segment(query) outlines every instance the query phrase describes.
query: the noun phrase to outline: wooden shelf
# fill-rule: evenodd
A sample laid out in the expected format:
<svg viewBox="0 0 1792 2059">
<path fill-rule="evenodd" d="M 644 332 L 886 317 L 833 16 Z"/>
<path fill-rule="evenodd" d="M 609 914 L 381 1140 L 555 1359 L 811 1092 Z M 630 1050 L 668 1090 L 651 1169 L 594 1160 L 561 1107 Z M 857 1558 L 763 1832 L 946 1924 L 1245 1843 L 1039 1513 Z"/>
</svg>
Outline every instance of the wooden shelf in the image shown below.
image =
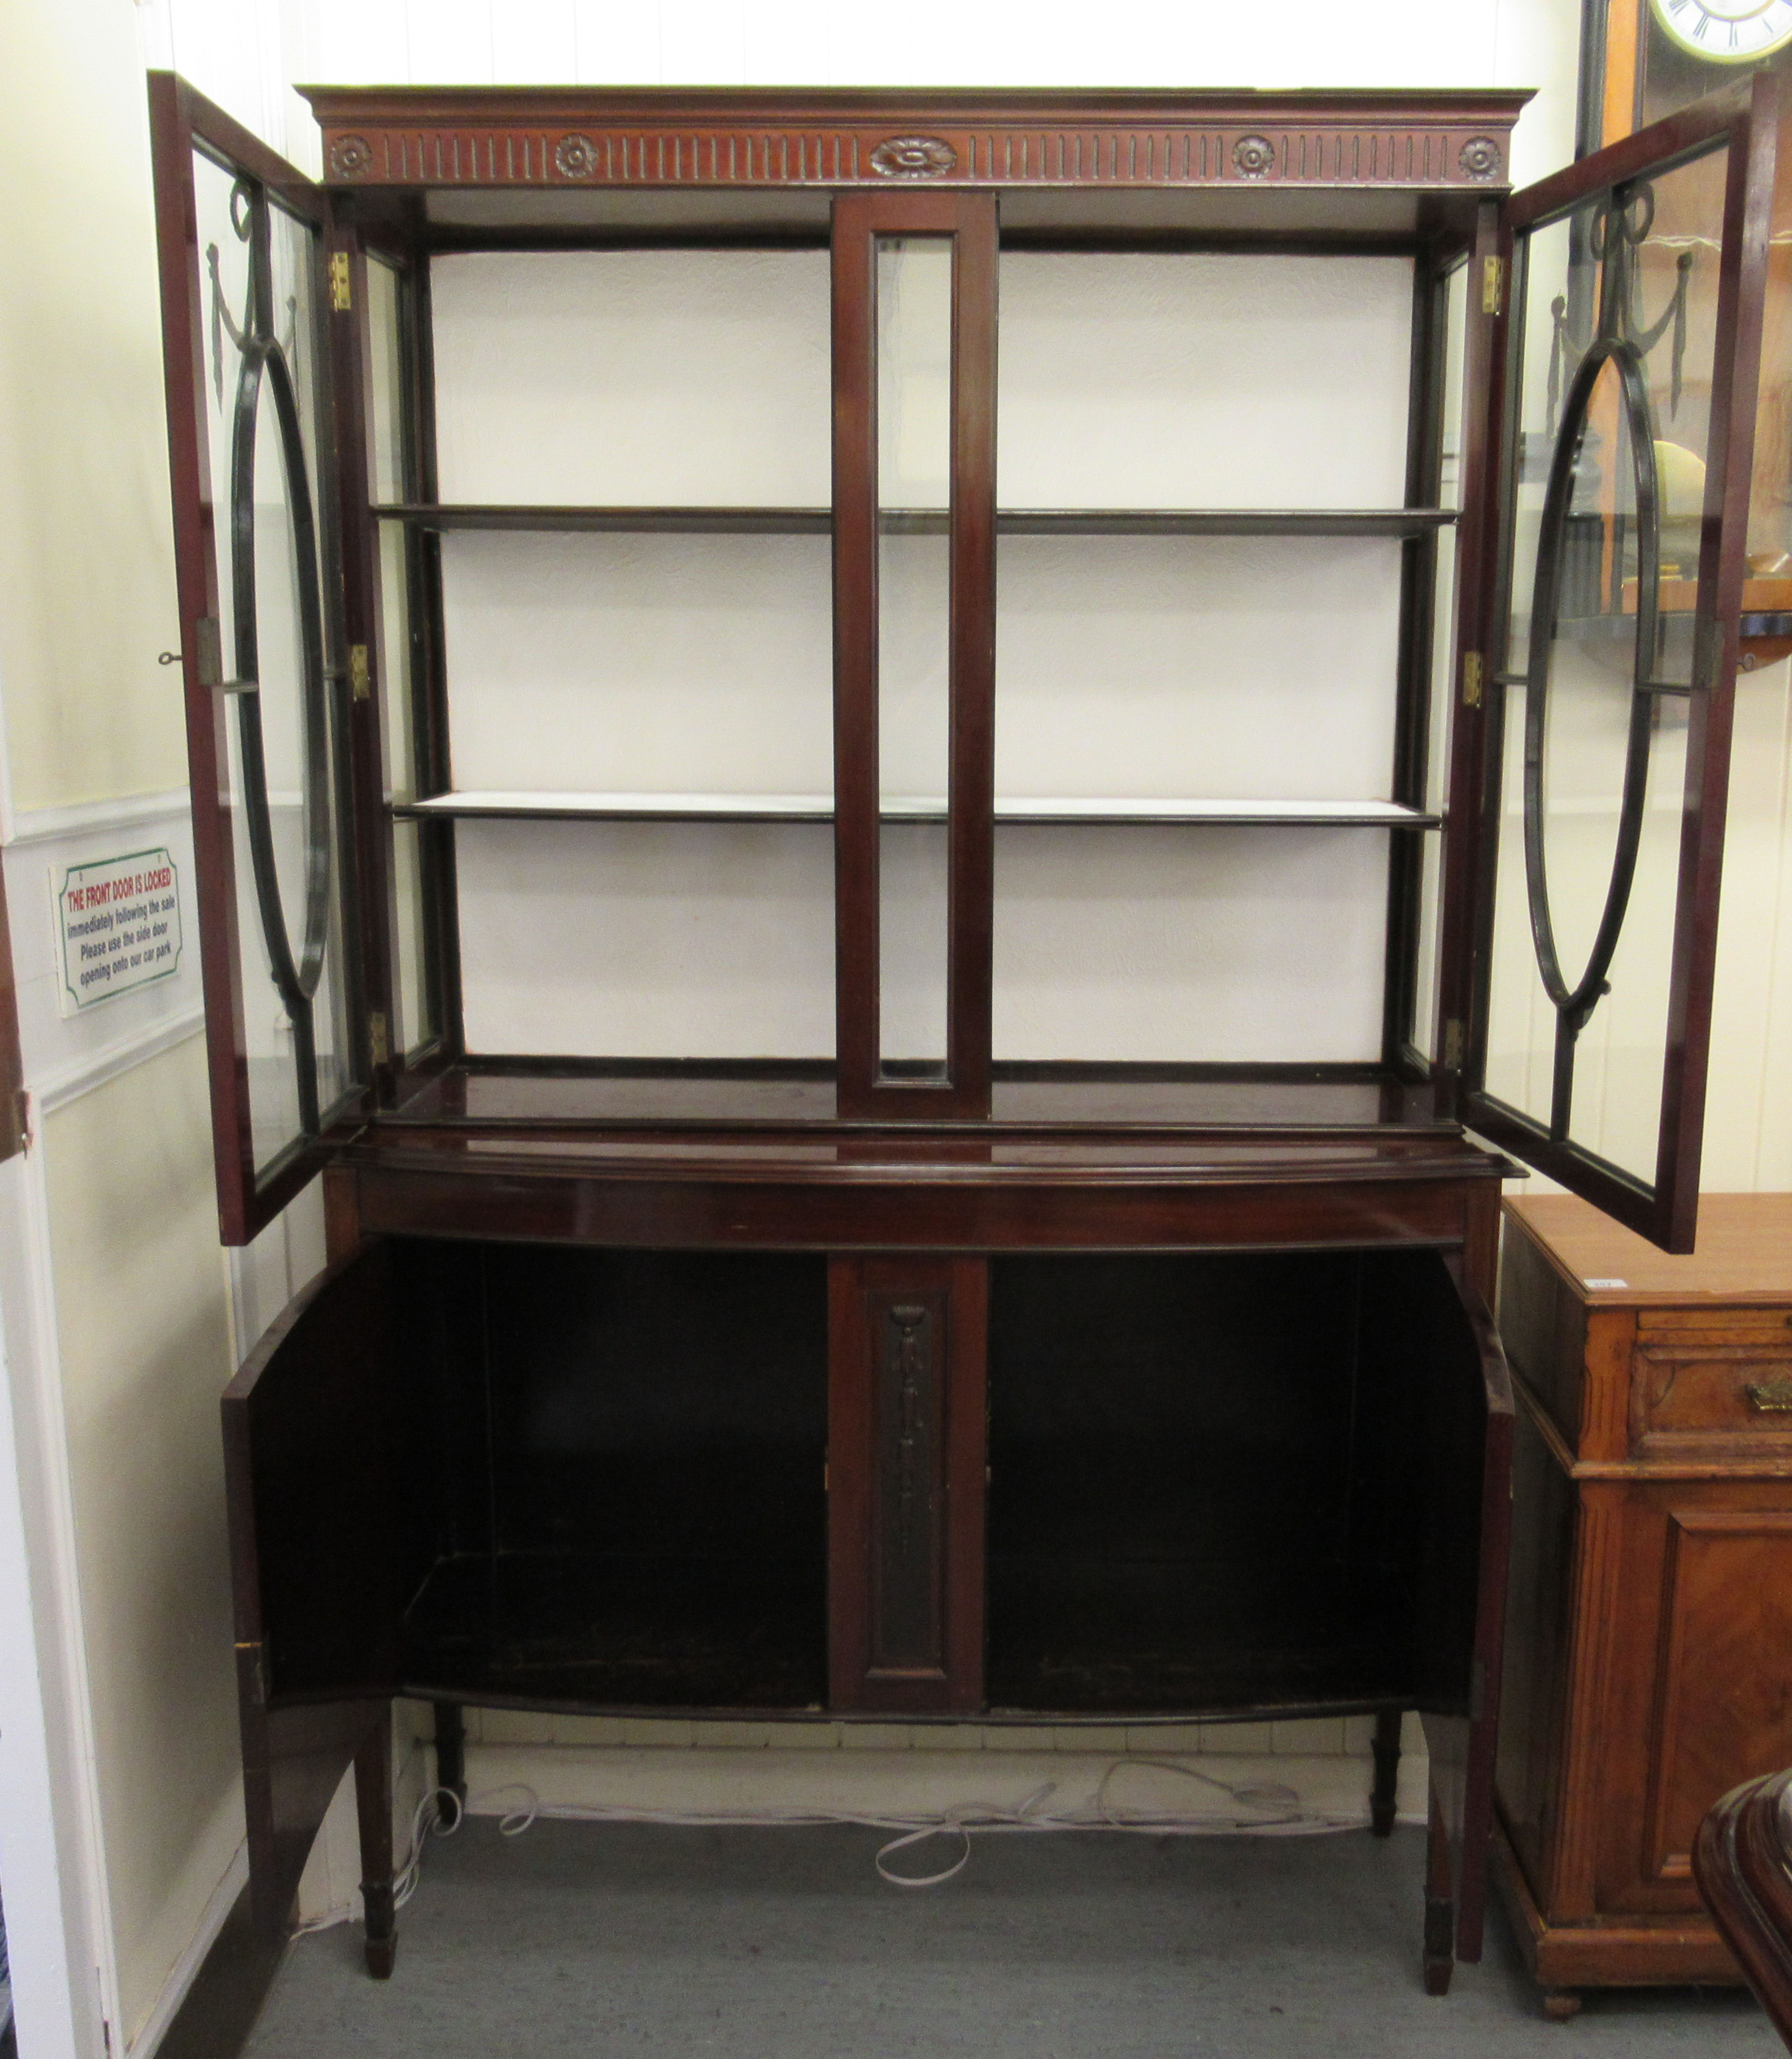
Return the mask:
<svg viewBox="0 0 1792 2059">
<path fill-rule="evenodd" d="M 1455 523 L 1457 511 L 1444 509 L 1170 509 L 1084 508 L 1081 509 L 1009 509 L 998 512 L 998 531 L 1005 535 L 1252 536 L 1364 536 L 1400 537 L 1422 534 Z M 372 511 L 376 517 L 436 532 L 645 532 L 826 534 L 832 530 L 832 512 L 826 507 L 789 508 L 379 504 Z M 944 534 L 948 520 L 945 510 L 894 510 L 881 518 L 886 534 Z"/>
<path fill-rule="evenodd" d="M 694 507 L 377 504 L 371 508 L 375 517 L 434 532 L 538 532 L 568 533 L 597 532 L 720 533 L 827 534 L 832 528 L 831 511 L 822 508 Z"/>
<path fill-rule="evenodd" d="M 392 814 L 404 818 L 475 820 L 533 819 L 737 822 L 830 822 L 834 818 L 832 799 L 820 794 L 762 795 L 492 791 L 456 792 L 392 804 Z M 998 824 L 1263 826 L 1430 829 L 1440 826 L 1439 816 L 1384 800 L 1356 800 L 1061 798 L 998 798 L 994 810 Z M 883 821 L 944 823 L 945 801 L 938 796 L 892 796 L 882 803 Z"/>
</svg>

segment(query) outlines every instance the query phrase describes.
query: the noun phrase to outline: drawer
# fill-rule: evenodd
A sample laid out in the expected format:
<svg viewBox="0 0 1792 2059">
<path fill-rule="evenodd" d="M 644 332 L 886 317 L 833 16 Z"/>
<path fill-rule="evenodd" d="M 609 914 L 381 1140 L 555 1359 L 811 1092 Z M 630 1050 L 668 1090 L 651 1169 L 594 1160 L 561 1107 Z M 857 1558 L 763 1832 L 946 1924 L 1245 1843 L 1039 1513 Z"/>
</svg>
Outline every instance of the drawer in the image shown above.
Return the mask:
<svg viewBox="0 0 1792 2059">
<path fill-rule="evenodd" d="M 1745 1458 L 1752 1452 L 1780 1462 L 1792 1456 L 1792 1333 L 1766 1332 L 1756 1342 L 1727 1328 L 1722 1339 L 1682 1332 L 1639 1340 L 1633 1357 L 1631 1404 L 1631 1440 L 1639 1456 L 1704 1451 Z"/>
<path fill-rule="evenodd" d="M 1706 1307 L 1645 1308 L 1637 1311 L 1636 1328 L 1639 1341 L 1682 1342 L 1698 1336 L 1723 1344 L 1771 1344 L 1777 1340 L 1792 1353 L 1792 1308 L 1783 1306 L 1739 1307 L 1719 1303 Z"/>
</svg>

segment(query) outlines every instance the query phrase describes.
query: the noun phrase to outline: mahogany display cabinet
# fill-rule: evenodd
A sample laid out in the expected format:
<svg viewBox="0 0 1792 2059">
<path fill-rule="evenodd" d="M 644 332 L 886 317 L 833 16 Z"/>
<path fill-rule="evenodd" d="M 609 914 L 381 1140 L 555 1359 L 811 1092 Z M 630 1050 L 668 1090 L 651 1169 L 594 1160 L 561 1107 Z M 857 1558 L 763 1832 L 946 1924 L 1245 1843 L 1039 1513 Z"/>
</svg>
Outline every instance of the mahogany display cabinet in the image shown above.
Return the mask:
<svg viewBox="0 0 1792 2059">
<path fill-rule="evenodd" d="M 303 177 L 172 76 L 152 80 L 174 500 L 221 1231 L 244 1241 L 321 1174 L 333 1262 L 252 1354 L 224 1401 L 257 1920 L 277 1934 L 323 1810 L 351 1758 L 360 1776 L 370 1965 L 392 1965 L 389 1709 L 395 1697 L 556 1709 L 1062 1721 L 1375 1713 L 1384 1720 L 1377 1818 L 1388 1826 L 1399 1713 L 1422 1712 L 1432 1763 L 1428 1981 L 1480 1950 L 1503 1605 L 1512 1400 L 1487 1310 L 1508 1150 L 1670 1243 L 1692 1233 L 1730 702 L 1751 564 L 1747 505 L 1778 85 L 1767 78 L 1515 196 L 1506 178 L 1518 94 L 931 94 L 316 90 L 325 182 Z"/>
</svg>

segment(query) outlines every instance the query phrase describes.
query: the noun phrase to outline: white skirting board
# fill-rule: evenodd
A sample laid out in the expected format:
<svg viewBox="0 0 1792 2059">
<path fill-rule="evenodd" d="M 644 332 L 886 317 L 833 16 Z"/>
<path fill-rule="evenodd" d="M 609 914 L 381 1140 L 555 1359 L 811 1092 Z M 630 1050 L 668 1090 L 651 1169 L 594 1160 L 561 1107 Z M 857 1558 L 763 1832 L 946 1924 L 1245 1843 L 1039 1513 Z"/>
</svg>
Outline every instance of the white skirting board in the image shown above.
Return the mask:
<svg viewBox="0 0 1792 2059">
<path fill-rule="evenodd" d="M 1122 1762 L 1109 1791 L 1117 1809 L 1209 1814 L 1225 1797 L 1176 1774 L 1155 1772 L 1146 1761 L 1184 1762 L 1235 1786 L 1268 1781 L 1296 1790 L 1307 1810 L 1366 1822 L 1372 1771 L 1367 1744 L 1372 1719 L 1279 1725 L 990 1727 L 889 1725 L 616 1724 L 638 1736 L 663 1731 L 666 1743 L 579 1744 L 493 1741 L 493 1734 L 551 1726 L 553 1719 L 469 1709 L 467 1769 L 470 1813 L 504 1816 L 524 1804 L 526 1786 L 544 1812 L 611 1807 L 677 1814 L 834 1813 L 854 1817 L 948 1814 L 970 1804 L 1013 1809 L 1049 1783 L 1053 1811 L 1090 1806 L 1110 1767 Z M 1406 1718 L 1397 1805 L 1402 1822 L 1424 1822 L 1428 1766 L 1417 1718 Z M 711 1732 L 741 1736 L 741 1743 L 701 1742 Z M 744 1741 L 769 1729 L 779 1734 L 770 1745 Z M 1297 1749 L 1276 1749 L 1275 1731 Z M 1225 1748 L 1229 1728 L 1240 1748 Z"/>
</svg>

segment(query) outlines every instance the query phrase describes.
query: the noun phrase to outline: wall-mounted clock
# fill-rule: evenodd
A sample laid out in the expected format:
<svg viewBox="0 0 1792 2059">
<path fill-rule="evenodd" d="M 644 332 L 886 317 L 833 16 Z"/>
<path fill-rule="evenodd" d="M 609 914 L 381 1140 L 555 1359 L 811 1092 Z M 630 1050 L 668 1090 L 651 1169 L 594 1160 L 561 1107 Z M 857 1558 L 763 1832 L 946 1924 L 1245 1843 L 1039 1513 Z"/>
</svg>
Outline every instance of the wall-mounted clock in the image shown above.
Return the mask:
<svg viewBox="0 0 1792 2059">
<path fill-rule="evenodd" d="M 1583 0 L 1583 54 L 1576 155 L 1584 155 L 1693 103 L 1792 46 L 1792 0 Z"/>
<path fill-rule="evenodd" d="M 1662 30 L 1681 50 L 1706 62 L 1724 65 L 1752 63 L 1792 44 L 1792 0 L 1650 0 L 1650 8 Z"/>
</svg>

